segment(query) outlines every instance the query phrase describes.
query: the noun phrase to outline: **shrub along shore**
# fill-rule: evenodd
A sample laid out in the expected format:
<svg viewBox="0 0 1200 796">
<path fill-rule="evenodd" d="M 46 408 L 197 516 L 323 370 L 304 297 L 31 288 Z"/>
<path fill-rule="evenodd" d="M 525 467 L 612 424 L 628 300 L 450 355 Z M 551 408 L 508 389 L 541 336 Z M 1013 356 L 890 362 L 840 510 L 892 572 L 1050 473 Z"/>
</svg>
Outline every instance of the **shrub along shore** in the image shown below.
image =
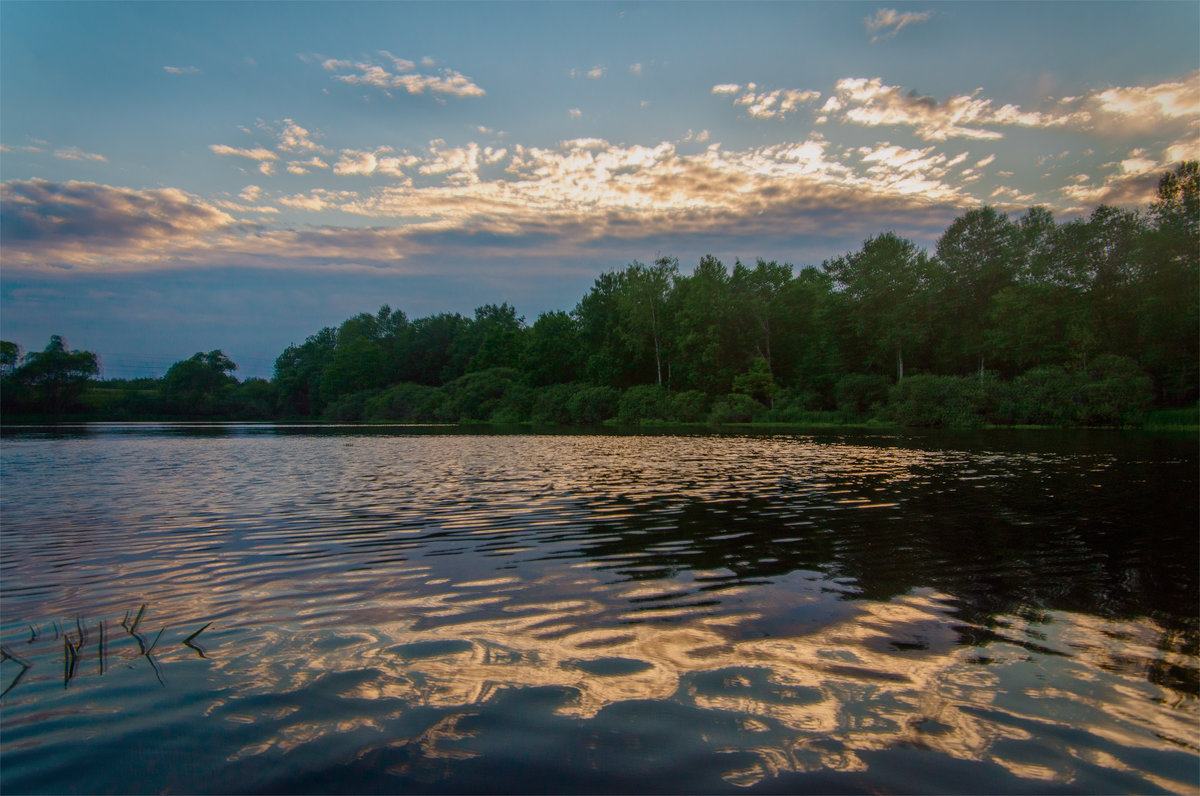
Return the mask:
<svg viewBox="0 0 1200 796">
<path fill-rule="evenodd" d="M 1089 217 L 1058 223 L 1047 209 L 1034 206 L 1016 221 L 988 206 L 967 211 L 951 224 L 930 254 L 892 231 L 868 238 L 859 250 L 804 268 L 759 260 L 752 266 L 704 257 L 688 275 L 669 257 L 601 274 L 571 312 L 546 312 L 529 325 L 508 303 L 483 305 L 470 317 L 451 312 L 413 320 L 387 306 L 321 330 L 278 356 L 272 379 L 235 379 L 236 365 L 222 351 L 200 352 L 173 365 L 161 379 L 97 380 L 99 361 L 91 351 L 71 351 L 60 337 L 24 356 L 16 343 L 0 342 L 0 407 L 4 424 L 32 420 L 294 420 L 432 423 L 488 422 L 575 426 L 600 424 L 892 424 L 917 427 L 1004 425 L 1196 427 L 1200 384 L 1200 164 L 1190 162 L 1161 177 L 1157 199 L 1142 211 L 1100 206 Z"/>
</svg>

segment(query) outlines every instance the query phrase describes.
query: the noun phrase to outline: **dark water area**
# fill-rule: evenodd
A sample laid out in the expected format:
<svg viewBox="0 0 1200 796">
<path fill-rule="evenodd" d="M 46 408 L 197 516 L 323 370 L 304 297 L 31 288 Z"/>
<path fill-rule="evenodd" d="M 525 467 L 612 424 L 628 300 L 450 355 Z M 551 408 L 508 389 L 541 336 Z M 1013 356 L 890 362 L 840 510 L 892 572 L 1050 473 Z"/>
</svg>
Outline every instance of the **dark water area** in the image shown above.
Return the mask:
<svg viewBox="0 0 1200 796">
<path fill-rule="evenodd" d="M 779 435 L 462 433 L 459 429 L 263 425 L 93 424 L 82 427 L 5 427 L 0 448 L 0 792 L 20 793 L 759 792 L 782 793 L 1200 793 L 1200 502 L 1196 437 L 1117 432 L 984 431 L 972 433 L 827 432 Z"/>
</svg>

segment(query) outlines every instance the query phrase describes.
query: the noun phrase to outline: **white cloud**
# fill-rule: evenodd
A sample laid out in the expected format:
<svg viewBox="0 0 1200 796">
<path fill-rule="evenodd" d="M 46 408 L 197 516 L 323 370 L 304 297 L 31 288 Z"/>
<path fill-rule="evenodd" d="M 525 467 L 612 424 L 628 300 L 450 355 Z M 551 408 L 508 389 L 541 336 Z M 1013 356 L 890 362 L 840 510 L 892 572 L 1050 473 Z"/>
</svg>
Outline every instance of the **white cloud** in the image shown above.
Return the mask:
<svg viewBox="0 0 1200 796">
<path fill-rule="evenodd" d="M 1006 186 L 999 186 L 989 194 L 989 199 L 996 200 L 1003 206 L 1027 206 L 1035 202 L 1036 195 L 1023 193 L 1014 188 Z"/>
<path fill-rule="evenodd" d="M 278 148 L 283 151 L 300 153 L 307 152 L 327 152 L 327 150 L 313 140 L 313 134 L 289 118 L 282 120 L 272 132 L 276 135 L 278 142 Z"/>
<path fill-rule="evenodd" d="M 395 155 L 390 147 L 380 147 L 372 151 L 347 149 L 342 151 L 339 160 L 333 165 L 333 172 L 340 176 L 351 176 L 355 175 L 368 176 L 378 173 L 394 177 L 405 178 L 404 169 L 414 167 L 421 163 L 421 159 L 406 152 L 400 155 Z"/>
<path fill-rule="evenodd" d="M 353 200 L 357 197 L 357 193 L 346 191 L 336 191 L 324 189 L 315 189 L 306 195 L 297 195 L 281 197 L 277 202 L 288 208 L 313 212 L 317 212 L 328 209 L 337 209 L 342 205 Z"/>
<path fill-rule="evenodd" d="M 641 76 L 644 69 L 643 64 L 639 63 L 634 63 L 629 66 L 629 71 L 632 75 L 637 76 Z"/>
<path fill-rule="evenodd" d="M 582 115 L 582 110 L 577 108 L 568 109 L 568 113 L 571 118 L 580 118 Z"/>
<path fill-rule="evenodd" d="M 163 69 L 170 74 L 185 75 L 197 74 L 201 72 L 197 67 L 193 66 L 182 67 L 164 66 Z"/>
<path fill-rule="evenodd" d="M 238 148 L 225 145 L 210 145 L 209 149 L 219 156 L 232 156 L 243 157 L 259 161 L 273 161 L 279 159 L 277 154 L 267 149 L 260 147 L 252 149 Z"/>
<path fill-rule="evenodd" d="M 873 16 L 866 18 L 864 22 L 867 32 L 871 33 L 882 30 L 887 32 L 875 36 L 871 39 L 872 43 L 895 36 L 901 29 L 909 25 L 928 21 L 932 15 L 933 11 L 919 12 L 899 12 L 893 9 L 879 9 Z"/>
<path fill-rule="evenodd" d="M 598 79 L 603 78 L 606 72 L 605 68 L 601 66 L 595 66 L 585 74 L 590 79 Z"/>
<path fill-rule="evenodd" d="M 1200 70 L 1182 80 L 1149 86 L 1115 87 L 1096 93 L 1093 98 L 1102 112 L 1125 117 L 1146 117 L 1162 120 L 1197 117 L 1200 113 Z"/>
<path fill-rule="evenodd" d="M 756 84 L 752 83 L 747 86 L 747 91 L 733 101 L 735 105 L 747 106 L 747 113 L 752 117 L 762 119 L 781 118 L 796 111 L 799 105 L 815 101 L 821 97 L 820 91 L 791 89 L 778 89 L 771 92 L 755 93 Z"/>
<path fill-rule="evenodd" d="M 1164 151 L 1163 160 L 1168 164 L 1172 164 L 1190 160 L 1200 160 L 1200 134 L 1191 134 L 1171 143 Z"/>
<path fill-rule="evenodd" d="M 243 201 L 250 202 L 255 202 L 262 196 L 263 190 L 260 186 L 251 184 L 246 186 L 238 195 Z"/>
<path fill-rule="evenodd" d="M 0 188 L 0 205 L 3 209 L 6 268 L 43 268 L 47 262 L 90 270 L 130 270 L 145 266 L 162 267 L 180 248 L 194 250 L 208 247 L 212 235 L 228 229 L 236 219 L 204 200 L 176 189 L 136 190 L 82 182 L 58 183 L 37 179 L 4 183 Z"/>
<path fill-rule="evenodd" d="M 712 93 L 717 95 L 724 94 L 733 94 L 737 93 L 741 90 L 741 86 L 738 84 L 720 84 L 713 86 Z"/>
<path fill-rule="evenodd" d="M 315 156 L 307 160 L 289 161 L 287 167 L 288 172 L 294 174 L 301 175 L 310 173 L 310 169 L 330 169 L 330 165 L 319 157 Z"/>
<path fill-rule="evenodd" d="M 328 71 L 342 73 L 334 75 L 334 79 L 345 83 L 371 85 L 385 90 L 400 89 L 412 94 L 430 93 L 460 97 L 483 97 L 486 92 L 467 77 L 458 72 L 448 69 L 440 69 L 437 74 L 424 74 L 412 71 L 417 65 L 411 61 L 396 57 L 383 50 L 380 54 L 390 64 L 388 68 L 369 61 L 355 61 L 328 59 L 321 65 Z"/>
<path fill-rule="evenodd" d="M 983 89 L 978 89 L 970 94 L 951 97 L 943 102 L 892 86 L 885 85 L 880 78 L 845 78 L 835 84 L 835 94 L 822 106 L 822 112 L 830 114 L 842 121 L 869 127 L 882 126 L 912 126 L 916 135 L 924 140 L 943 141 L 949 138 L 965 138 L 987 140 L 1003 138 L 1003 133 L 989 128 L 1015 126 L 1033 128 L 1050 128 L 1086 122 L 1090 117 L 1086 112 L 1059 114 L 1025 111 L 1012 103 L 996 107 L 991 100 L 979 96 Z"/>
<path fill-rule="evenodd" d="M 54 157 L 67 160 L 90 160 L 100 162 L 107 162 L 107 158 L 103 155 L 84 152 L 78 147 L 67 147 L 54 151 Z"/>
<path fill-rule="evenodd" d="M 1136 206 L 1148 204 L 1156 198 L 1158 183 L 1161 177 L 1174 164 L 1159 162 L 1151 158 L 1145 149 L 1137 148 L 1130 151 L 1123 159 L 1103 165 L 1107 172 L 1099 182 L 1084 174 L 1073 175 L 1070 179 L 1071 183 L 1058 190 L 1063 196 L 1080 206 L 1071 209 L 1077 210 L 1103 203 L 1116 206 Z"/>
</svg>

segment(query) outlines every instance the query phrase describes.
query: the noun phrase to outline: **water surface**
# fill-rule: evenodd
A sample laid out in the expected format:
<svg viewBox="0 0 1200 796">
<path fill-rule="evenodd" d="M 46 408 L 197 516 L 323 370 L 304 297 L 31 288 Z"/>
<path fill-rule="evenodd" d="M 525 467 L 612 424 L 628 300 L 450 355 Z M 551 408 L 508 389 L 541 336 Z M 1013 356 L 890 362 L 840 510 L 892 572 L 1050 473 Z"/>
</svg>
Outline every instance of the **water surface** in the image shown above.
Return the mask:
<svg viewBox="0 0 1200 796">
<path fill-rule="evenodd" d="M 0 454 L 0 634 L 6 658 L 0 666 L 0 790 L 6 793 L 131 792 L 1198 792 L 1197 638 L 1198 499 L 1196 441 L 1120 433 L 835 434 L 758 436 L 461 434 L 448 429 L 220 425 L 98 424 L 80 427 L 6 429 Z"/>
</svg>

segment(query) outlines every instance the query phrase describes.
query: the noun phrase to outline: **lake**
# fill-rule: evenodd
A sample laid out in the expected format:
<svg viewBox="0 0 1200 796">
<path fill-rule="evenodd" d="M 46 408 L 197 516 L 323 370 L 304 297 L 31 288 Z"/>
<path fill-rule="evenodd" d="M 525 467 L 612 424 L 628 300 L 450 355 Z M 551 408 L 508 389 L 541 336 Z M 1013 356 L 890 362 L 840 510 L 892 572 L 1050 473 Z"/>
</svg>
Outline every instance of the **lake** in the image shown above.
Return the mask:
<svg viewBox="0 0 1200 796">
<path fill-rule="evenodd" d="M 1110 431 L 834 432 L 791 434 L 463 433 L 460 429 L 281 425 L 93 424 L 82 426 L 5 428 L 0 449 L 0 642 L 0 788 L 4 793 L 723 792 L 1147 793 L 1200 791 L 1198 458 L 1196 437 Z"/>
</svg>

